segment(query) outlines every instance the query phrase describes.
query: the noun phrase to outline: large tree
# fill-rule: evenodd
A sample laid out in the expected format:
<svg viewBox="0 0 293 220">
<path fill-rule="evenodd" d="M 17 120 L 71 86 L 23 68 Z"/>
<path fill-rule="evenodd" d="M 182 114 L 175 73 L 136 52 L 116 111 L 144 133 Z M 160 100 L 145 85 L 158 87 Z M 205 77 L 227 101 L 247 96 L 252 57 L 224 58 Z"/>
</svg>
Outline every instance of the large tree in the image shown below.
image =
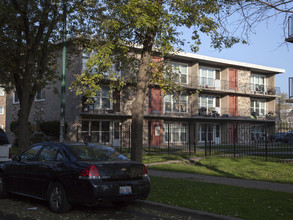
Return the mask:
<svg viewBox="0 0 293 220">
<path fill-rule="evenodd" d="M 82 93 L 88 96 L 94 95 L 103 79 L 103 71 L 109 71 L 108 67 L 114 62 L 112 58 L 117 56 L 125 61 L 129 57 L 133 59 L 129 54 L 135 54 L 134 50 L 138 48 L 139 54 L 137 68 L 134 78 L 135 84 L 135 100 L 132 105 L 131 155 L 131 160 L 142 161 L 143 137 L 144 101 L 151 81 L 157 81 L 161 85 L 168 82 L 167 78 L 162 74 L 153 74 L 152 70 L 163 70 L 164 58 L 171 56 L 184 45 L 184 38 L 178 29 L 181 27 L 187 27 L 193 34 L 192 40 L 194 41 L 191 47 L 196 52 L 200 44 L 200 33 L 210 36 L 212 40 L 212 46 L 216 48 L 229 47 L 235 43 L 240 42 L 238 38 L 230 37 L 219 21 L 220 12 L 228 12 L 236 1 L 222 0 L 210 0 L 206 1 L 192 0 L 125 0 L 121 1 L 113 0 L 105 0 L 103 1 L 98 1 L 98 7 L 103 9 L 101 14 L 97 14 L 90 18 L 93 24 L 99 29 L 95 32 L 97 36 L 93 36 L 91 43 L 86 46 L 96 52 L 92 57 L 87 64 L 89 70 L 80 75 L 74 85 L 77 89 L 78 93 Z M 128 66 L 132 63 L 128 59 L 128 62 L 121 62 Z M 93 74 L 92 68 L 98 74 Z M 128 83 L 121 83 L 124 85 Z"/>
<path fill-rule="evenodd" d="M 18 142 L 20 151 L 29 146 L 29 128 L 28 119 L 32 105 L 36 92 L 42 89 L 46 84 L 55 82 L 58 78 L 56 74 L 56 56 L 60 56 L 58 49 L 62 38 L 63 10 L 62 0 L 0 0 L 0 86 L 4 88 L 7 92 L 16 91 L 20 104 L 20 109 L 18 115 L 19 133 Z M 74 0 L 67 3 L 68 26 L 67 28 L 71 34 L 77 33 L 81 30 L 86 32 L 88 23 L 83 23 L 87 16 L 86 4 L 82 1 Z M 96 10 L 96 8 L 91 9 Z"/>
</svg>

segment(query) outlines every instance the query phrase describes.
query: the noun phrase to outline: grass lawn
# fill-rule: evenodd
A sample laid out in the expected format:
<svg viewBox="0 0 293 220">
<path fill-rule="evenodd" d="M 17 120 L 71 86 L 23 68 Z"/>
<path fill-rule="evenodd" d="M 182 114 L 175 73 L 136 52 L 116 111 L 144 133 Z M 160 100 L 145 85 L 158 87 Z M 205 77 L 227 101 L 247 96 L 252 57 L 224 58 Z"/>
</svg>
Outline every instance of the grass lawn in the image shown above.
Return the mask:
<svg viewBox="0 0 293 220">
<path fill-rule="evenodd" d="M 148 200 L 161 203 L 198 210 L 247 219 L 293 219 L 293 194 L 288 193 L 276 192 L 265 190 L 248 189 L 240 187 L 236 187 L 223 185 L 197 182 L 196 181 L 168 178 L 151 176 L 151 192 Z"/>
<path fill-rule="evenodd" d="M 208 157 L 196 162 L 184 162 L 176 164 L 164 164 L 160 165 L 150 166 L 147 168 L 156 169 L 180 172 L 193 173 L 216 176 L 236 178 L 257 180 L 266 181 L 285 183 L 289 183 L 293 184 L 293 164 L 288 163 L 268 162 L 263 160 L 242 158 L 232 158 L 212 157 Z"/>
<path fill-rule="evenodd" d="M 189 159 L 191 157 L 187 154 L 176 154 L 172 155 L 164 154 L 144 154 L 143 157 L 143 163 L 147 164 L 149 163 L 162 162 L 166 161 L 175 160 Z"/>
</svg>

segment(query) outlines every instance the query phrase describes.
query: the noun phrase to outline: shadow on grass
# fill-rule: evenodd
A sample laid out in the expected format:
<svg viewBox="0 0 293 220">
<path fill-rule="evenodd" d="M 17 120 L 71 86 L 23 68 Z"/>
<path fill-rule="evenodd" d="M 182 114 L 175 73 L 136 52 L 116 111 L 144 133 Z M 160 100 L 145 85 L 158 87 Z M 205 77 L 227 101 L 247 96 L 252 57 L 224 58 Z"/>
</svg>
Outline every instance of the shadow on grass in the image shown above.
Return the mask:
<svg viewBox="0 0 293 220">
<path fill-rule="evenodd" d="M 228 173 L 215 167 L 216 166 L 206 165 L 205 165 L 200 162 L 192 162 L 194 165 L 203 167 L 209 170 L 216 172 L 218 175 L 219 173 L 219 176 L 223 177 L 236 178 L 240 178 L 230 173 Z"/>
</svg>

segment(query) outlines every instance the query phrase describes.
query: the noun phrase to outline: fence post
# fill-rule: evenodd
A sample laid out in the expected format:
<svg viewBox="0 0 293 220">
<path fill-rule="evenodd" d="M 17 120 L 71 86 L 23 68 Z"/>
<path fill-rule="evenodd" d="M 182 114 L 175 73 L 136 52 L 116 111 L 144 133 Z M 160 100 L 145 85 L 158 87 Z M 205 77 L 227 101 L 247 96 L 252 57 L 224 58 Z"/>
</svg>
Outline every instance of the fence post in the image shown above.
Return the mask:
<svg viewBox="0 0 293 220">
<path fill-rule="evenodd" d="M 194 122 L 194 136 L 193 140 L 194 146 L 194 153 L 196 156 L 196 129 L 195 131 L 196 127 Z"/>
<path fill-rule="evenodd" d="M 189 151 L 189 158 L 191 154 L 191 145 L 190 141 L 191 143 L 191 138 L 189 137 L 191 137 L 190 133 L 191 135 L 190 129 L 191 131 L 190 127 L 191 129 L 191 124 L 189 123 L 188 135 L 188 139 Z M 186 131 L 186 133 L 187 133 L 187 132 Z"/>
<path fill-rule="evenodd" d="M 79 141 L 79 126 L 77 124 L 77 128 L 76 137 L 78 143 Z"/>
<path fill-rule="evenodd" d="M 266 162 L 268 159 L 268 133 L 267 129 L 268 131 L 268 127 L 267 123 L 265 123 L 266 127 L 265 125 L 265 154 Z"/>
<path fill-rule="evenodd" d="M 233 136 L 234 152 L 234 159 L 236 156 L 236 131 L 237 133 L 236 127 L 236 123 L 234 123 L 233 126 L 234 127 L 233 132 L 234 133 Z"/>
<path fill-rule="evenodd" d="M 207 124 L 206 124 L 204 129 L 205 133 L 205 158 L 207 155 Z"/>
<path fill-rule="evenodd" d="M 169 128 L 170 124 L 168 122 L 168 157 L 169 155 L 169 148 L 170 146 L 169 147 L 170 141 L 170 129 Z"/>
<path fill-rule="evenodd" d="M 148 150 L 149 152 L 148 152 L 150 156 L 150 151 L 151 141 L 151 121 L 148 121 Z"/>
<path fill-rule="evenodd" d="M 129 153 L 131 153 L 131 125 L 129 125 Z"/>
</svg>

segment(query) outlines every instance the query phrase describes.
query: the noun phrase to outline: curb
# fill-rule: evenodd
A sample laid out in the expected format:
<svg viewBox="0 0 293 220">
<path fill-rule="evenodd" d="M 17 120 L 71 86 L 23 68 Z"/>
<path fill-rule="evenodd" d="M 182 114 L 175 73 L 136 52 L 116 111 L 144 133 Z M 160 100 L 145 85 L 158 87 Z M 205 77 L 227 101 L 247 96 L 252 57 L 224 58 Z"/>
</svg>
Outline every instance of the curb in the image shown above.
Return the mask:
<svg viewBox="0 0 293 220">
<path fill-rule="evenodd" d="M 142 200 L 137 200 L 136 203 L 139 204 L 146 206 L 148 206 L 154 208 L 163 209 L 171 213 L 176 213 L 176 214 L 180 213 L 183 216 L 187 216 L 192 218 L 193 219 L 200 219 L 219 220 L 240 220 L 240 218 L 230 217 L 232 216 L 226 216 L 218 214 L 200 211 L 186 208 L 178 207 L 160 203 L 150 201 Z"/>
</svg>

